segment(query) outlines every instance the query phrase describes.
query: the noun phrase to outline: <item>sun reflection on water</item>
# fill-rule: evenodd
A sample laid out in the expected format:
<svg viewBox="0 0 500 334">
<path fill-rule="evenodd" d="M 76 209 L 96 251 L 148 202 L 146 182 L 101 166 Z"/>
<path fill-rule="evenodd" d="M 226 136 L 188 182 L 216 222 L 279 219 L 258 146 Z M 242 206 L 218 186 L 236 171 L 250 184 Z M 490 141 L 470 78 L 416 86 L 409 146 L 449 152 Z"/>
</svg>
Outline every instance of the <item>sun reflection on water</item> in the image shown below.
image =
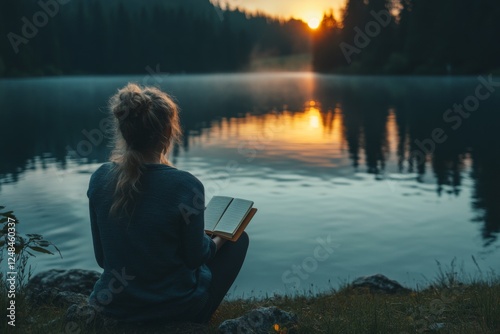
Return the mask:
<svg viewBox="0 0 500 334">
<path fill-rule="evenodd" d="M 214 122 L 207 128 L 203 132 L 199 138 L 192 138 L 191 144 L 196 144 L 206 148 L 213 147 L 221 147 L 239 149 L 245 148 L 258 151 L 258 157 L 264 159 L 279 158 L 289 158 L 302 161 L 309 165 L 322 166 L 337 166 L 335 159 L 341 159 L 346 145 L 344 131 L 341 106 L 339 105 L 332 109 L 323 110 L 319 102 L 311 100 L 304 103 L 303 109 L 299 111 L 284 110 L 260 115 L 248 114 L 243 117 L 224 118 Z"/>
</svg>

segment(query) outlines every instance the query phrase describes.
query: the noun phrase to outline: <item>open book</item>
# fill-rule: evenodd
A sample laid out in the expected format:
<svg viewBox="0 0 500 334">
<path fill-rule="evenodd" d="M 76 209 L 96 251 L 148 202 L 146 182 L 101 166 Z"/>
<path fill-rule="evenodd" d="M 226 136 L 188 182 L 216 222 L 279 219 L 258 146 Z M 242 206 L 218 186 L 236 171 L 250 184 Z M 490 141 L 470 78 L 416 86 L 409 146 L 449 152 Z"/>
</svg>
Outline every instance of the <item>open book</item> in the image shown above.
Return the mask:
<svg viewBox="0 0 500 334">
<path fill-rule="evenodd" d="M 207 205 L 204 215 L 205 225 L 205 231 L 210 234 L 217 235 L 227 240 L 236 241 L 240 236 L 258 209 L 252 207 L 254 203 L 248 200 L 223 196 L 214 196 Z"/>
</svg>

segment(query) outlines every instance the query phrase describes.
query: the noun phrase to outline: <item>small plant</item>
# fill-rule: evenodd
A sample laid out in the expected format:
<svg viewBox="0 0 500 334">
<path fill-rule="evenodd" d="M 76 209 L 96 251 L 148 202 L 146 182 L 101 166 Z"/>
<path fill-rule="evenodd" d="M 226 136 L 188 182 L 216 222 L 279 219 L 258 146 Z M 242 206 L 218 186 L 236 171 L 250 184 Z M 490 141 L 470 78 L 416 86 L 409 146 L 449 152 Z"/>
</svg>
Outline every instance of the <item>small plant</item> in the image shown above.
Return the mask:
<svg viewBox="0 0 500 334">
<path fill-rule="evenodd" d="M 4 252 L 8 255 L 7 265 L 10 272 L 16 272 L 17 285 L 21 290 L 31 277 L 32 273 L 31 265 L 28 266 L 28 262 L 31 257 L 36 257 L 35 253 L 55 254 L 48 248 L 52 247 L 57 251 L 62 258 L 60 250 L 51 242 L 44 239 L 42 235 L 38 234 L 29 234 L 23 235 L 17 232 L 17 226 L 20 222 L 18 218 L 13 214 L 13 211 L 0 212 L 0 266 L 4 259 Z M 0 272 L 0 279 L 3 285 L 5 282 L 3 272 Z M 4 210 L 5 206 L 0 206 L 0 210 Z"/>
</svg>

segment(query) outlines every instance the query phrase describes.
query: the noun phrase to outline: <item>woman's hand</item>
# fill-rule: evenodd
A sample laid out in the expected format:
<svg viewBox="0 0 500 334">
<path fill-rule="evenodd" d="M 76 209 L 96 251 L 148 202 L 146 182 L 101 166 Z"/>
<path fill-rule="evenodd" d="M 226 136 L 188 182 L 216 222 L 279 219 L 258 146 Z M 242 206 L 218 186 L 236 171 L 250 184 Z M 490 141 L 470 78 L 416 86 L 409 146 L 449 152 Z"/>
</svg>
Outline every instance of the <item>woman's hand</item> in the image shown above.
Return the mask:
<svg viewBox="0 0 500 334">
<path fill-rule="evenodd" d="M 227 240 L 222 238 L 218 236 L 216 236 L 212 239 L 216 245 L 217 249 L 217 252 Z"/>
</svg>

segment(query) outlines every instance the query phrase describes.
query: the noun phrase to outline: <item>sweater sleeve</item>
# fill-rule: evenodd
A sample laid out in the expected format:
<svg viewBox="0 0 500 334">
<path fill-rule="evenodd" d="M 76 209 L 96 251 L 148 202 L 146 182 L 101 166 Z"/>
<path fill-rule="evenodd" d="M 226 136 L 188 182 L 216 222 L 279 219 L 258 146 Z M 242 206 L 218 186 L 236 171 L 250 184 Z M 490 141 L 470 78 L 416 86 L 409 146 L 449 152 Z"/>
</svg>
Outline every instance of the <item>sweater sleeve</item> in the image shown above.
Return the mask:
<svg viewBox="0 0 500 334">
<path fill-rule="evenodd" d="M 183 186 L 184 189 L 181 202 L 178 206 L 182 217 L 181 222 L 181 249 L 186 266 L 191 269 L 195 269 L 205 263 L 210 259 L 214 257 L 216 250 L 216 246 L 212 239 L 205 234 L 204 227 L 204 210 L 205 206 L 204 195 L 204 188 L 200 181 L 193 177 L 195 181 L 187 183 L 187 187 Z"/>
<path fill-rule="evenodd" d="M 98 264 L 101 268 L 104 268 L 104 261 L 103 250 L 101 242 L 99 230 L 97 224 L 97 219 L 95 211 L 92 204 L 90 200 L 89 201 L 89 212 L 90 218 L 91 228 L 93 243 L 95 257 Z"/>
</svg>

